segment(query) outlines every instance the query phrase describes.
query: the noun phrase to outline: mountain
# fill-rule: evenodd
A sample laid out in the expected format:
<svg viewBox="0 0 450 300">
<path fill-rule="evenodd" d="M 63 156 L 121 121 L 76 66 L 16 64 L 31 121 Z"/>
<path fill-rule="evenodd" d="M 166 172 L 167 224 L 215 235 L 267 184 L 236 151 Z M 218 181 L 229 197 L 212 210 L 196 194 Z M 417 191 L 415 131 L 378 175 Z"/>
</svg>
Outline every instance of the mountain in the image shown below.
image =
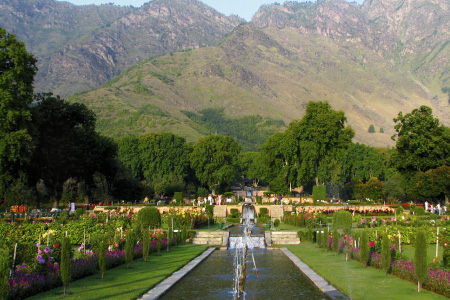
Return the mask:
<svg viewBox="0 0 450 300">
<path fill-rule="evenodd" d="M 98 130 L 107 135 L 117 137 L 160 131 L 170 131 L 185 137 L 193 143 L 200 137 L 215 132 L 237 137 L 246 150 L 255 150 L 264 138 L 275 131 L 284 129 L 289 122 L 303 116 L 307 101 L 327 100 L 335 110 L 343 110 L 356 133 L 354 141 L 380 147 L 393 146 L 394 124 L 392 120 L 401 111 L 407 113 L 423 104 L 432 107 L 434 113 L 446 126 L 450 125 L 449 81 L 450 73 L 450 57 L 449 34 L 450 12 L 448 0 L 367 0 L 361 5 L 340 0 L 263 5 L 249 24 L 235 17 L 226 17 L 197 1 L 191 0 L 156 0 L 139 8 L 118 8 L 116 14 L 124 14 L 106 26 L 88 32 L 87 25 L 75 25 L 87 32 L 65 42 L 61 49 L 49 56 L 47 66 L 66 66 L 65 70 L 50 72 L 47 77 L 48 85 L 72 95 L 78 82 L 98 88 L 73 95 L 69 100 L 84 103 L 98 114 Z M 376 133 L 368 133 L 369 125 L 374 125 Z M 98 68 L 97 63 L 106 65 Z M 83 60 L 92 56 L 93 60 Z"/>
<path fill-rule="evenodd" d="M 68 3 L 51 0 L 3 0 L 0 4 L 0 26 L 17 35 L 18 39 L 24 41 L 29 49 L 38 59 L 39 70 L 35 82 L 36 92 L 52 92 L 63 97 L 100 86 L 129 67 L 149 58 L 177 51 L 215 45 L 238 24 L 244 20 L 233 16 L 227 17 L 196 0 L 155 0 L 144 5 L 140 8 L 122 7 L 111 5 L 93 6 L 76 6 Z"/>
</svg>

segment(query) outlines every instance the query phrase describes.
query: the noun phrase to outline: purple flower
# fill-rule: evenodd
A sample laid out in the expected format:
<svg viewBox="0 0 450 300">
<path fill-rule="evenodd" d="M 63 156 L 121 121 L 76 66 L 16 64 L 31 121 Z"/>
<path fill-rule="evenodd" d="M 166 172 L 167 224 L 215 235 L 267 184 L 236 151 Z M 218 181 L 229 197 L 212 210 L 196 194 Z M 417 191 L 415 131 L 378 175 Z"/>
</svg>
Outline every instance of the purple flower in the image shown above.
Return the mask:
<svg viewBox="0 0 450 300">
<path fill-rule="evenodd" d="M 40 256 L 39 254 L 36 258 L 37 260 L 41 260 L 42 258 L 41 254 Z"/>
<path fill-rule="evenodd" d="M 48 260 L 50 262 L 54 259 L 51 257 L 49 257 Z"/>
<path fill-rule="evenodd" d="M 47 246 L 44 250 L 45 253 L 49 253 L 50 251 L 50 250 Z"/>
<path fill-rule="evenodd" d="M 39 248 L 40 248 L 40 243 L 36 243 L 36 247 Z"/>
<path fill-rule="evenodd" d="M 42 253 L 42 252 L 39 248 L 38 253 L 40 256 Z"/>
</svg>

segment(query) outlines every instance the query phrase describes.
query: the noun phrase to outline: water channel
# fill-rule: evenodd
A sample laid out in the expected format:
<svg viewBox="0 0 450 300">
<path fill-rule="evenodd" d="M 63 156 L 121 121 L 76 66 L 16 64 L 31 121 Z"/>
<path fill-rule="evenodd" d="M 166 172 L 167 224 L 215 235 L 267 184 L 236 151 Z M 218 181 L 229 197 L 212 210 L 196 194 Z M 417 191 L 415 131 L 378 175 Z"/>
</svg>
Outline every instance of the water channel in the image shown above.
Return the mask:
<svg viewBox="0 0 450 300">
<path fill-rule="evenodd" d="M 252 250 L 249 249 L 249 253 L 253 252 L 257 268 L 258 276 L 257 278 L 256 273 L 251 255 L 247 257 L 246 281 L 245 286 L 245 299 L 249 300 L 256 299 L 260 300 L 279 299 L 326 299 L 324 295 L 281 251 L 277 250 L 256 249 Z M 184 278 L 170 290 L 161 299 L 196 299 L 200 300 L 221 299 L 234 299 L 233 281 L 235 272 L 234 267 L 234 250 L 228 250 L 222 251 L 218 250 L 211 254 L 208 258 Z"/>
</svg>

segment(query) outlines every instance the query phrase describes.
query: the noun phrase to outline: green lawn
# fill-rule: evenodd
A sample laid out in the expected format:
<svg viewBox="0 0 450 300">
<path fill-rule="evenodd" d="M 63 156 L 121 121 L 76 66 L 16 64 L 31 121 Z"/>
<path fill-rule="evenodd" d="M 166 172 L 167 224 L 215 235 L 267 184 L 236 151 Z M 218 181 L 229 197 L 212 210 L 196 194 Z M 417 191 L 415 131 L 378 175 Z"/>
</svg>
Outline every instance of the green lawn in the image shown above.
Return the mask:
<svg viewBox="0 0 450 300">
<path fill-rule="evenodd" d="M 415 256 L 415 248 L 411 245 L 402 245 L 403 250 L 402 254 L 411 260 L 414 260 Z M 436 255 L 436 245 L 434 244 L 430 244 L 432 245 L 428 245 L 427 252 L 427 259 L 429 263 L 432 263 L 433 259 L 435 259 Z M 438 261 L 442 261 L 443 247 L 439 245 Z"/>
<path fill-rule="evenodd" d="M 332 251 L 327 252 L 317 247 L 317 245 L 305 242 L 301 244 L 287 247 L 291 251 L 334 286 L 354 300 L 405 299 L 411 300 L 416 299 L 449 299 L 445 297 L 425 290 L 421 294 L 417 293 L 417 285 L 401 279 L 392 275 L 385 277 L 384 271 L 369 267 L 364 268 L 360 263 L 353 260 L 345 261 L 345 255 L 341 254 L 336 256 Z"/>
<path fill-rule="evenodd" d="M 207 246 L 199 245 L 182 245 L 184 246 L 170 248 L 170 252 L 162 251 L 162 255 L 158 256 L 154 253 L 149 256 L 145 262 L 143 259 L 134 260 L 128 270 L 126 264 L 117 267 L 106 271 L 103 281 L 99 273 L 71 283 L 68 290 L 70 295 L 62 296 L 63 288 L 59 288 L 43 293 L 37 295 L 28 299 L 95 299 L 115 299 L 119 300 L 130 299 L 135 299 L 146 293 L 148 290 L 180 268 L 207 249 Z"/>
</svg>

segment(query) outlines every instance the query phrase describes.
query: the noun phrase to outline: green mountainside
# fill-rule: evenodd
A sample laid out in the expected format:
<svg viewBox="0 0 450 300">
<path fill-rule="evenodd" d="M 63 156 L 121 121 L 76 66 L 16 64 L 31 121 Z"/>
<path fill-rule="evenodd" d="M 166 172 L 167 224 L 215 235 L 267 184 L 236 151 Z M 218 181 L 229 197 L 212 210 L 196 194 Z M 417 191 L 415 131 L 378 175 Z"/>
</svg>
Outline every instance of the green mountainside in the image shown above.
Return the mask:
<svg viewBox="0 0 450 300">
<path fill-rule="evenodd" d="M 14 27 L 19 39 L 30 41 L 35 52 L 54 47 L 55 51 L 39 55 L 40 71 L 36 84 L 38 91 L 52 91 L 66 96 L 73 95 L 69 100 L 84 103 L 98 115 L 98 131 L 116 138 L 150 132 L 169 131 L 185 137 L 191 143 L 210 133 L 219 133 L 236 137 L 245 150 L 255 150 L 266 137 L 278 130 L 283 130 L 290 121 L 301 118 L 309 101 L 328 101 L 335 110 L 343 110 L 356 133 L 354 141 L 381 147 L 392 146 L 393 120 L 401 110 L 406 113 L 422 105 L 430 106 L 435 114 L 446 126 L 450 125 L 450 30 L 450 4 L 448 0 L 366 0 L 363 5 L 340 0 L 321 0 L 314 2 L 275 4 L 261 7 L 250 23 L 242 24 L 242 19 L 222 15 L 197 0 L 154 0 L 137 9 L 132 7 L 94 6 L 87 24 L 75 23 L 77 16 L 55 19 L 24 18 L 24 12 L 11 0 L 0 4 L 0 27 Z M 36 14 L 45 15 L 45 5 L 59 6 L 63 3 L 50 0 L 20 0 L 22 6 L 33 5 L 29 10 Z M 40 27 L 37 31 L 65 35 L 62 39 L 55 38 L 54 46 L 47 46 L 33 35 L 32 26 Z M 12 20 L 5 8 L 19 11 Z M 31 22 L 23 31 L 20 19 Z M 114 11 L 116 18 L 112 20 L 108 10 Z M 372 124 L 376 133 L 367 132 Z"/>
</svg>

